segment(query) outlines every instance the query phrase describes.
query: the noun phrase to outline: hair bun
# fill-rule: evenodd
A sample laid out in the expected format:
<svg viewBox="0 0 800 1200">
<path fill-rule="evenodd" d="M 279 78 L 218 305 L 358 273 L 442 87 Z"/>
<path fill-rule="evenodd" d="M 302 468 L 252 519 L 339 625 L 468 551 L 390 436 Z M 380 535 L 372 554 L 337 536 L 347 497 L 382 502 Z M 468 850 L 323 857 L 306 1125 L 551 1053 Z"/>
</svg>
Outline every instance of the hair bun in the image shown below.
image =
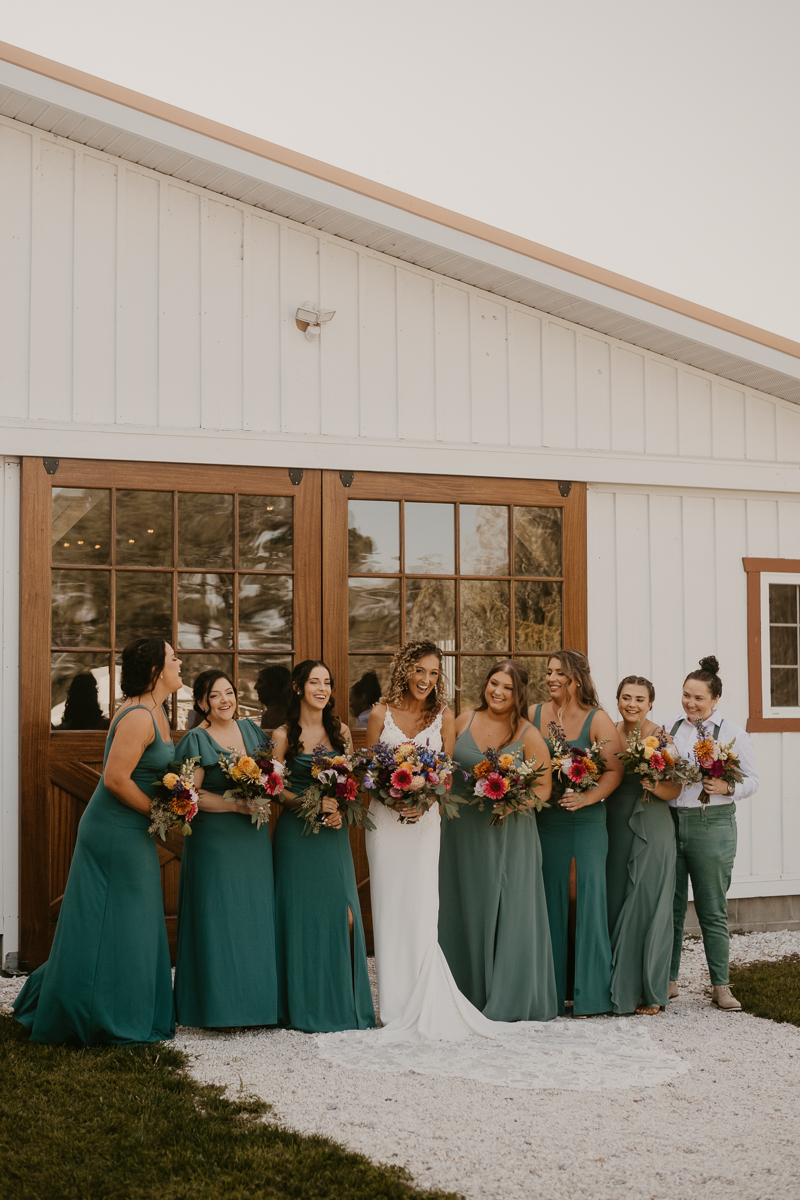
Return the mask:
<svg viewBox="0 0 800 1200">
<path fill-rule="evenodd" d="M 701 659 L 699 664 L 701 669 L 713 675 L 718 675 L 720 664 L 715 656 L 711 655 Z"/>
</svg>

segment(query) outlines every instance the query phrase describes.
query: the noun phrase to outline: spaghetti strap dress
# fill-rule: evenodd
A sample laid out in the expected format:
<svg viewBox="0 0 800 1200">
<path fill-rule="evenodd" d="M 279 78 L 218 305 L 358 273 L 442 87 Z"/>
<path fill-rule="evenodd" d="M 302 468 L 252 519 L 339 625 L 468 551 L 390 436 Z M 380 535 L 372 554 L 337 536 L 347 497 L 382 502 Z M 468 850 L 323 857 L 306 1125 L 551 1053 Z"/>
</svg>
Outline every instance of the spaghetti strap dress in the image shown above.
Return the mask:
<svg viewBox="0 0 800 1200">
<path fill-rule="evenodd" d="M 248 815 L 236 812 L 211 813 L 200 810 L 192 822 L 192 835 L 185 840 L 181 866 L 178 905 L 178 942 L 175 981 L 176 1020 L 180 1025 L 204 1028 L 275 1025 L 277 1021 L 277 975 L 276 971 L 272 845 L 267 824 L 258 829 Z M 219 756 L 226 751 L 204 729 L 193 729 L 180 741 L 175 755 L 180 758 L 199 757 L 204 773 L 203 788 L 221 795 L 230 785 L 219 765 Z M 251 720 L 237 721 L 247 752 L 252 754 L 265 739 L 265 733 Z"/>
<path fill-rule="evenodd" d="M 654 797 L 650 802 L 643 801 L 641 781 L 627 775 L 621 784 L 606 800 L 608 841 L 607 876 L 608 923 L 612 953 L 611 995 L 613 1012 L 632 1013 L 640 1004 L 666 1006 L 673 939 L 673 902 L 676 872 L 676 843 L 674 826 L 669 804 Z"/>
<path fill-rule="evenodd" d="M 278 1024 L 294 1029 L 322 1033 L 374 1027 L 375 1019 L 367 967 L 366 948 L 347 823 L 337 830 L 323 827 L 315 834 L 304 834 L 304 823 L 296 811 L 285 808 L 276 824 L 273 843 L 275 888 L 276 950 L 278 978 Z M 310 753 L 295 755 L 287 782 L 287 788 L 300 797 L 313 782 Z M 353 918 L 352 937 L 349 929 L 348 908 Z"/>
<path fill-rule="evenodd" d="M 608 930 L 606 891 L 606 861 L 608 846 L 605 805 L 600 802 L 570 812 L 554 802 L 536 815 L 542 848 L 543 872 L 552 945 L 559 1013 L 563 1015 L 569 994 L 570 971 L 569 920 L 569 878 L 571 862 L 575 858 L 577 874 L 577 902 L 574 957 L 573 1015 L 589 1015 L 611 1011 L 611 950 Z M 587 716 L 578 738 L 570 741 L 570 745 L 583 749 L 591 748 L 591 721 L 597 709 L 592 709 Z M 541 704 L 537 704 L 533 724 L 541 731 Z"/>
<path fill-rule="evenodd" d="M 458 818 L 442 822 L 439 874 L 439 941 L 460 991 L 489 1019 L 501 1021 L 547 1021 L 556 1016 L 558 1007 L 542 867 L 542 851 L 535 817 L 506 818 L 499 827 L 491 826 L 491 804 L 483 808 L 461 805 Z M 485 757 L 473 739 L 471 724 L 456 740 L 454 759 L 468 773 Z M 452 792 L 464 798 L 472 796 L 472 785 L 456 770 Z M 523 746 L 521 738 L 500 752 L 514 754 Z"/>
<path fill-rule="evenodd" d="M 148 834 L 150 818 L 121 803 L 106 787 L 102 776 L 79 822 L 76 844 L 49 960 L 31 974 L 13 1006 L 14 1015 L 36 1042 L 80 1045 L 149 1043 L 173 1038 L 174 1024 L 170 958 L 164 915 L 158 853 L 155 839 Z M 155 737 L 132 772 L 131 779 L 147 796 L 174 757 L 173 743 L 162 738 L 150 708 L 136 704 L 118 714 L 109 729 L 104 756 L 104 768 L 118 725 L 133 708 L 144 708 L 153 718 Z"/>
</svg>

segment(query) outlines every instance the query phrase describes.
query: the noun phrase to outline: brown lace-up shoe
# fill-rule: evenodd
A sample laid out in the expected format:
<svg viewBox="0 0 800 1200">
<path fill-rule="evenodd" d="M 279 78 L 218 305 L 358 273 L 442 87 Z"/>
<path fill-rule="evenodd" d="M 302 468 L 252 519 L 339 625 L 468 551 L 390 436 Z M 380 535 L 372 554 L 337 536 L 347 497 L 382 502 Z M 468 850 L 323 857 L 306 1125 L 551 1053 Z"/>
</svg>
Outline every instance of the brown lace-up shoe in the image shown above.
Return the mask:
<svg viewBox="0 0 800 1200">
<path fill-rule="evenodd" d="M 728 1011 L 740 1011 L 742 1007 L 740 1002 L 733 996 L 729 985 L 716 985 L 712 987 L 712 1003 L 716 1005 L 721 1009 Z"/>
<path fill-rule="evenodd" d="M 679 997 L 679 989 L 676 981 L 669 981 L 668 994 L 668 999 L 671 1000 L 675 999 Z"/>
</svg>

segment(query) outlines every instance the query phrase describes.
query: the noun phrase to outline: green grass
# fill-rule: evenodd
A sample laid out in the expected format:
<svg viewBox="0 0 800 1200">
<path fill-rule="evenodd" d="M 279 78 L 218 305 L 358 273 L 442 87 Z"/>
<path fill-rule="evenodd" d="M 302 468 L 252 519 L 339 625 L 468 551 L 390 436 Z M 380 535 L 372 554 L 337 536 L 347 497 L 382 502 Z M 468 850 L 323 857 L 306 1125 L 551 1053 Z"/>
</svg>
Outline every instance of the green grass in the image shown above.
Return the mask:
<svg viewBox="0 0 800 1200">
<path fill-rule="evenodd" d="M 730 966 L 730 983 L 734 994 L 741 1003 L 744 1010 L 756 1016 L 800 1026 L 800 956 L 792 955 L 780 960 L 769 962 L 757 962 L 742 966 Z"/>
<path fill-rule="evenodd" d="M 261 1120 L 268 1107 L 258 1099 L 226 1100 L 219 1088 L 196 1084 L 185 1071 L 182 1053 L 165 1045 L 76 1049 L 29 1043 L 23 1029 L 9 1016 L 0 1016 L 0 1198 L 7 1200 L 173 1200 L 178 1198 L 240 1200 L 286 1197 L 308 1200 L 405 1200 L 423 1195 L 430 1200 L 456 1200 L 453 1193 L 419 1192 L 401 1167 L 379 1167 L 323 1137 L 306 1137 Z"/>
</svg>

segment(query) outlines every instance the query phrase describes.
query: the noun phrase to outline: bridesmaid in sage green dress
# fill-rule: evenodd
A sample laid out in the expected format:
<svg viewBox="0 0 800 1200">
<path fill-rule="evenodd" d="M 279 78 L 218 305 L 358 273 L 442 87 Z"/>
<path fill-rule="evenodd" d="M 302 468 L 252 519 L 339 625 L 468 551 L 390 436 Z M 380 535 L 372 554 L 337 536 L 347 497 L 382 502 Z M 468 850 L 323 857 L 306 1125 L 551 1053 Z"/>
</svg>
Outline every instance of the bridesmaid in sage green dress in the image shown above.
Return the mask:
<svg viewBox="0 0 800 1200">
<path fill-rule="evenodd" d="M 534 815 L 507 819 L 493 828 L 491 803 L 485 802 L 483 811 L 463 804 L 456 819 L 442 823 L 439 875 L 439 941 L 459 989 L 487 1018 L 500 1021 L 545 1021 L 557 1016 L 557 1000 L 538 831 Z M 552 786 L 549 752 L 542 737 L 526 719 L 528 675 L 521 663 L 505 660 L 488 671 L 479 708 L 461 713 L 457 720 L 454 758 L 461 769 L 470 773 L 491 746 L 543 765 L 546 772 L 536 792 L 546 802 Z M 473 792 L 458 768 L 454 773 L 453 793 L 467 798 Z"/>
<path fill-rule="evenodd" d="M 624 770 L 616 754 L 619 744 L 617 731 L 609 716 L 601 709 L 586 656 L 577 650 L 562 650 L 547 661 L 546 684 L 551 700 L 532 707 L 528 715 L 543 735 L 552 721 L 560 725 L 571 745 L 588 750 L 594 742 L 609 741 L 602 751 L 605 767 L 596 786 L 578 794 L 569 788 L 557 803 L 537 814 L 560 1015 L 564 1013 L 567 1000 L 573 1000 L 573 1017 L 610 1012 L 611 953 L 606 914 L 606 860 L 608 845 L 604 799 L 620 784 Z"/>
<path fill-rule="evenodd" d="M 673 937 L 673 900 L 675 888 L 676 848 L 674 825 L 667 802 L 679 794 L 679 785 L 664 783 L 653 785 L 629 774 L 606 802 L 608 839 L 607 878 L 608 922 L 612 953 L 611 997 L 614 1012 L 653 1015 L 668 1003 L 670 965 Z M 643 677 L 630 676 L 623 679 L 617 690 L 617 701 L 622 720 L 617 727 L 623 747 L 641 720 L 641 738 L 657 733 L 659 727 L 646 718 L 656 696 L 653 684 Z M 642 798 L 649 792 L 648 802 Z"/>
<path fill-rule="evenodd" d="M 180 663 L 172 648 L 162 638 L 139 638 L 126 645 L 122 655 L 121 689 L 127 701 L 114 718 L 106 741 L 103 775 L 82 816 L 49 960 L 29 976 L 13 1007 L 14 1017 L 26 1027 L 33 1042 L 85 1045 L 147 1043 L 173 1038 L 174 1026 L 170 960 L 164 914 L 156 840 L 148 834 L 152 784 L 165 773 L 174 756 L 170 727 L 162 704 L 181 686 Z"/>
<path fill-rule="evenodd" d="M 285 724 L 274 731 L 275 757 L 287 764 L 287 786 L 280 798 L 284 808 L 275 826 L 274 843 L 276 941 L 278 976 L 278 1024 L 307 1032 L 330 1032 L 373 1027 L 375 1020 L 368 975 L 364 934 L 347 826 L 333 799 L 324 799 L 325 826 L 316 833 L 304 834 L 304 823 L 296 811 L 302 796 L 312 782 L 312 750 L 321 743 L 340 753 L 350 746 L 350 732 L 333 713 L 332 678 L 324 663 L 308 659 L 294 668 Z"/>
<path fill-rule="evenodd" d="M 268 823 L 257 829 L 245 806 L 222 800 L 222 793 L 231 786 L 219 765 L 219 755 L 232 749 L 252 754 L 267 737 L 252 720 L 238 719 L 238 696 L 230 677 L 220 670 L 209 670 L 199 675 L 194 684 L 195 711 L 200 721 L 184 737 L 177 748 L 177 758 L 200 757 L 194 781 L 200 790 L 199 811 L 192 823 L 192 836 L 186 839 L 181 866 L 178 906 L 178 946 L 175 979 L 176 1020 L 182 1026 L 221 1028 L 275 1025 L 277 1021 L 277 983 L 275 949 L 273 867 Z"/>
</svg>

